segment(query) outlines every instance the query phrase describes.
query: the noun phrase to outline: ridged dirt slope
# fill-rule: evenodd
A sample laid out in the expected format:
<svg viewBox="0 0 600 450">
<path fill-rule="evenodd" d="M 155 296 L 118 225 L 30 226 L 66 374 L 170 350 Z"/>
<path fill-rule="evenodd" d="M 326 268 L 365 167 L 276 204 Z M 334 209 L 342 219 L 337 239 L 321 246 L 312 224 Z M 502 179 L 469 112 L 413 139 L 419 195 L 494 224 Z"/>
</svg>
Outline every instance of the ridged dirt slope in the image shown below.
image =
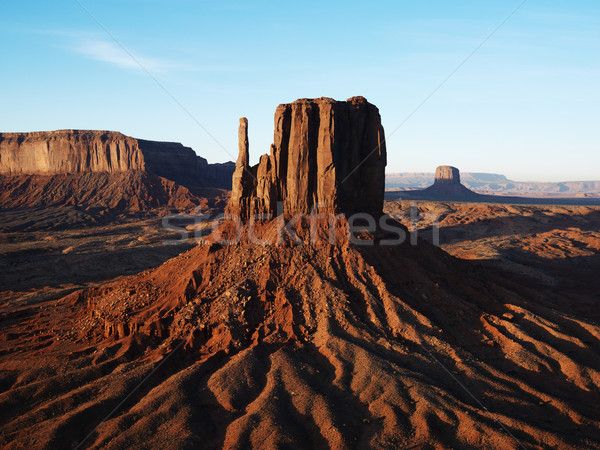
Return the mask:
<svg viewBox="0 0 600 450">
<path fill-rule="evenodd" d="M 289 239 L 280 245 L 259 246 L 243 240 L 238 245 L 203 244 L 155 269 L 85 292 L 74 293 L 41 310 L 33 307 L 4 314 L 0 367 L 3 382 L 0 397 L 1 444 L 7 447 L 72 447 L 85 440 L 84 447 L 211 448 L 285 447 L 296 448 L 388 448 L 413 447 L 494 448 L 599 447 L 600 327 L 581 318 L 567 317 L 545 306 L 549 297 L 555 302 L 560 294 L 529 289 L 452 257 L 423 241 L 416 245 L 358 247 L 347 240 L 343 222 L 336 227 L 337 244 L 294 245 Z M 274 221 L 256 227 L 260 237 L 277 235 Z M 295 227 L 308 242 L 308 223 Z M 324 227 L 317 227 L 322 238 L 328 234 Z M 221 234 L 232 236 L 225 223 Z"/>
<path fill-rule="evenodd" d="M 180 209 L 192 208 L 202 202 L 186 188 L 171 181 L 143 171 L 128 171 L 130 172 L 98 173 L 83 173 L 48 175 L 34 175 L 0 176 L 0 202 L 3 207 L 39 207 L 68 205 L 137 211 L 160 207 L 172 207 Z"/>
</svg>

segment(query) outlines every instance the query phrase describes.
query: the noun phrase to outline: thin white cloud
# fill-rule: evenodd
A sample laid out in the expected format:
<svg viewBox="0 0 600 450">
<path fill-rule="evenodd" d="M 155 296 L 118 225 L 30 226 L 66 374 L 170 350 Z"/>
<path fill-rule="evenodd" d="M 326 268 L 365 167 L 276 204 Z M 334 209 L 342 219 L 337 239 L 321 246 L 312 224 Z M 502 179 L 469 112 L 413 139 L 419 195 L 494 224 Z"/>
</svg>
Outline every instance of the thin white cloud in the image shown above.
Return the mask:
<svg viewBox="0 0 600 450">
<path fill-rule="evenodd" d="M 151 72 L 163 72 L 174 66 L 171 63 L 154 58 L 140 56 L 134 54 L 134 58 L 121 47 L 114 43 L 109 41 L 96 39 L 88 39 L 80 42 L 73 48 L 76 52 L 90 59 L 111 64 L 121 68 L 132 69 L 141 69 L 140 65 L 145 69 Z"/>
<path fill-rule="evenodd" d="M 222 61 L 222 55 L 213 53 L 208 54 L 203 50 L 199 55 L 197 45 L 186 49 L 178 45 L 177 52 L 179 56 L 178 60 L 153 57 L 142 55 L 127 44 L 123 44 L 127 51 L 109 38 L 100 33 L 81 30 L 55 29 L 34 29 L 27 32 L 58 37 L 62 42 L 58 44 L 60 48 L 92 60 L 110 64 L 116 67 L 129 70 L 142 70 L 141 66 L 152 74 L 175 73 L 210 73 L 214 72 L 229 73 L 252 72 L 259 70 L 255 65 L 248 65 L 230 64 L 226 61 Z M 173 58 L 174 51 L 169 56 Z M 202 65 L 197 61 L 203 61 Z"/>
</svg>

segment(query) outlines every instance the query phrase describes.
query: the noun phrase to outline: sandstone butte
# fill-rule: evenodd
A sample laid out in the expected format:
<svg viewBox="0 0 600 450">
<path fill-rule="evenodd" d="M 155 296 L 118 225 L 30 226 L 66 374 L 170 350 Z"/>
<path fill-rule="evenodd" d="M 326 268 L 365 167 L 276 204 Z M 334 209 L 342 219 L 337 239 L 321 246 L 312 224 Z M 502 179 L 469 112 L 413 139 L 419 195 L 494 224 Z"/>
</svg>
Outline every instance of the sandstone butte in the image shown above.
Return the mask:
<svg viewBox="0 0 600 450">
<path fill-rule="evenodd" d="M 455 184 L 460 184 L 460 172 L 458 168 L 450 166 L 438 166 L 436 169 L 434 183 L 439 185 L 448 184 L 450 185 Z"/>
<path fill-rule="evenodd" d="M 6 176 L 29 175 L 46 175 L 91 173 L 116 173 L 132 171 L 146 171 L 188 187 L 211 187 L 230 188 L 233 163 L 209 164 L 206 159 L 196 155 L 192 149 L 179 143 L 151 141 L 133 138 L 114 131 L 68 130 L 57 131 L 20 133 L 0 133 L 0 175 Z"/>
<path fill-rule="evenodd" d="M 383 204 L 386 157 L 385 137 L 378 109 L 363 97 L 353 97 L 344 102 L 322 97 L 317 99 L 301 99 L 277 107 L 274 120 L 274 142 L 271 146 L 270 153 L 262 155 L 257 165 L 250 167 L 249 162 L 248 123 L 246 118 L 240 119 L 239 134 L 239 154 L 233 178 L 231 198 L 227 209 L 229 213 L 238 215 L 244 220 L 254 216 L 265 217 L 274 216 L 281 212 L 288 214 L 307 213 L 312 211 L 353 214 L 359 211 L 377 216 L 381 214 Z M 282 206 L 282 210 L 277 210 L 278 201 Z"/>
<path fill-rule="evenodd" d="M 480 195 L 470 190 L 460 182 L 460 172 L 458 168 L 444 165 L 436 168 L 434 184 L 425 189 L 405 192 L 401 193 L 403 198 L 416 200 L 421 199 L 453 201 L 496 201 L 500 198 Z M 512 197 L 507 197 L 507 199 L 515 199 Z"/>
</svg>

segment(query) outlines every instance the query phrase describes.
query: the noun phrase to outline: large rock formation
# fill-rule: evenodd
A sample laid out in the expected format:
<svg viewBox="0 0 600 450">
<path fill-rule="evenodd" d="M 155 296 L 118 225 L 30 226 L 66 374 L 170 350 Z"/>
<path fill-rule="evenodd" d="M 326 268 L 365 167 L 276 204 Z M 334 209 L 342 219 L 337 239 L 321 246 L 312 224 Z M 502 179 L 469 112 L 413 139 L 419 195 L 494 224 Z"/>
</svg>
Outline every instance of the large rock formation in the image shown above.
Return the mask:
<svg viewBox="0 0 600 450">
<path fill-rule="evenodd" d="M 456 167 L 450 166 L 437 166 L 435 174 L 435 179 L 433 185 L 419 192 L 424 196 L 434 199 L 445 200 L 468 201 L 474 201 L 478 199 L 480 195 L 472 191 L 460 183 L 460 171 Z"/>
<path fill-rule="evenodd" d="M 274 140 L 269 155 L 263 155 L 256 166 L 250 167 L 248 160 L 247 119 L 240 119 L 240 151 L 233 180 L 232 195 L 227 211 L 246 219 L 254 215 L 268 216 L 283 212 L 289 214 L 315 211 L 352 214 L 358 211 L 377 215 L 381 214 L 383 204 L 386 151 L 384 133 L 378 109 L 362 97 L 353 97 L 344 102 L 326 98 L 297 100 L 292 103 L 279 105 L 276 110 Z M 278 211 L 277 202 L 282 202 L 282 209 Z"/>
<path fill-rule="evenodd" d="M 460 201 L 482 201 L 488 198 L 472 191 L 460 183 L 460 174 L 459 169 L 451 166 L 440 166 L 436 168 L 434 184 L 425 189 L 411 191 L 393 192 L 388 193 L 388 199 L 402 198 L 408 200 L 425 200 Z"/>
<path fill-rule="evenodd" d="M 460 174 L 459 169 L 451 166 L 439 166 L 436 168 L 434 184 L 441 185 L 453 185 L 460 184 Z"/>
<path fill-rule="evenodd" d="M 208 164 L 206 160 L 196 155 L 193 150 L 178 143 L 158 142 L 131 138 L 118 132 L 81 130 L 58 130 L 60 131 L 21 133 L 0 133 L 0 175 L 51 174 L 68 174 L 90 172 L 102 172 L 147 171 L 186 186 L 195 187 L 230 187 L 233 163 L 217 164 Z"/>
</svg>

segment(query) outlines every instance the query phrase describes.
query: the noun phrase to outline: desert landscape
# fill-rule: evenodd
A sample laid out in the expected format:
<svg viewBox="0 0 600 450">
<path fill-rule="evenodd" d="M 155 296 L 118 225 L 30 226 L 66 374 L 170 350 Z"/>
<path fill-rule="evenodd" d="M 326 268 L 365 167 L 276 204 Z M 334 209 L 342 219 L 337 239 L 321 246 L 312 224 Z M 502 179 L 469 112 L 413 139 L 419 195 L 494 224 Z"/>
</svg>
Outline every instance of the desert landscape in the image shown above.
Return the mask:
<svg viewBox="0 0 600 450">
<path fill-rule="evenodd" d="M 6 448 L 192 448 L 447 448 L 588 448 L 600 446 L 600 334 L 597 273 L 600 268 L 600 207 L 383 199 L 386 149 L 379 111 L 361 96 L 342 102 L 326 98 L 299 100 L 276 108 L 274 143 L 255 167 L 249 164 L 248 119 L 240 119 L 238 163 L 230 166 L 231 192 L 198 175 L 188 188 L 131 162 L 147 156 L 133 151 L 110 173 L 110 151 L 97 160 L 103 171 L 79 164 L 78 171 L 35 166 L 37 174 L 3 173 L 2 256 L 0 370 L 2 374 L 2 446 Z M 87 160 L 99 148 L 111 148 L 112 135 L 93 132 L 44 133 L 48 141 L 75 140 L 63 162 Z M 36 139 L 1 140 L 0 151 L 18 161 L 40 145 Z M 434 191 L 466 193 L 456 168 L 440 168 Z M 80 186 L 84 184 L 110 186 L 95 191 Z M 44 145 L 51 156 L 61 150 Z"/>
<path fill-rule="evenodd" d="M 0 5 L 0 99 L 0 449 L 600 449 L 600 163 L 598 121 L 600 54 L 600 6 L 593 2 L 411 2 L 133 2 L 53 2 L 34 0 Z"/>
</svg>

